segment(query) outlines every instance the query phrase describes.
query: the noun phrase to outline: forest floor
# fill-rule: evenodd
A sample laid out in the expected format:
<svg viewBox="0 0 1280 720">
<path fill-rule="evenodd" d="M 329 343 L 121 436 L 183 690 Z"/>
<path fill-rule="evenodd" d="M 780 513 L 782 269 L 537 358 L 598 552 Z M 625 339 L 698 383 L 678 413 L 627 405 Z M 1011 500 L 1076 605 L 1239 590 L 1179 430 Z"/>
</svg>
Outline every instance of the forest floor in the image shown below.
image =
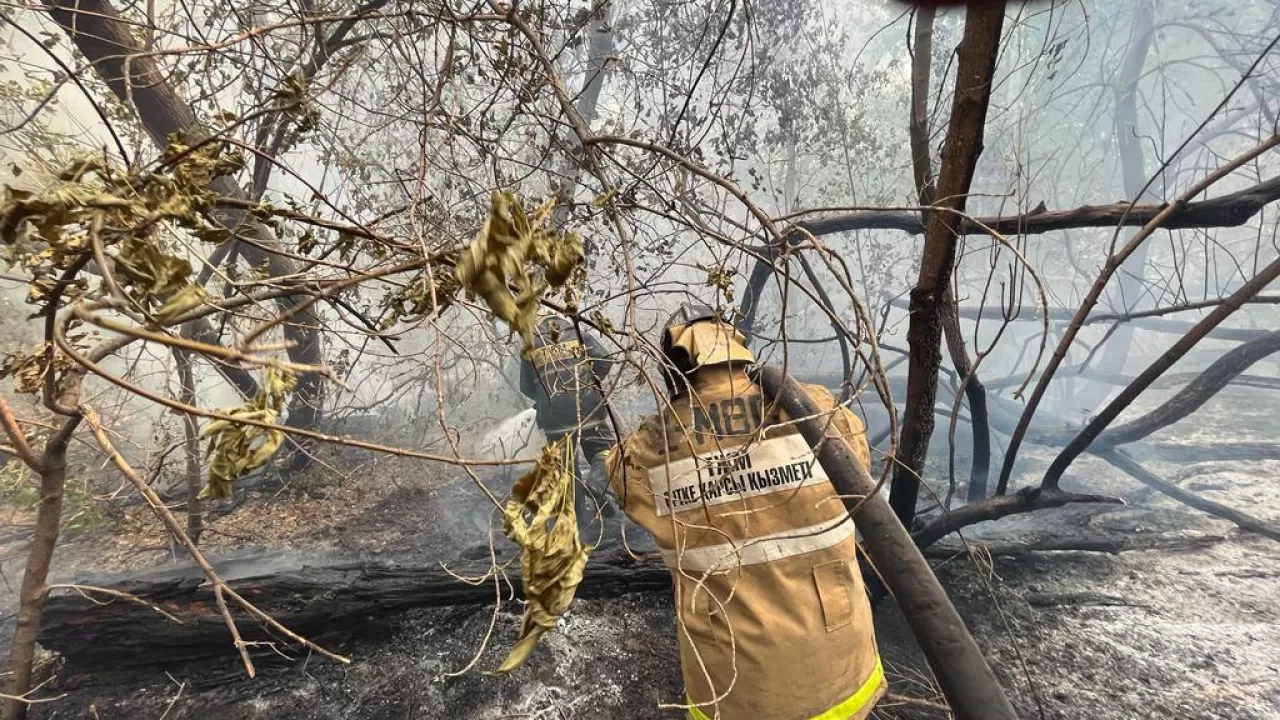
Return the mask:
<svg viewBox="0 0 1280 720">
<path fill-rule="evenodd" d="M 1187 718 L 1257 720 L 1280 719 L 1280 543 L 1235 531 L 1234 527 L 1154 493 L 1088 455 L 1075 465 L 1064 486 L 1125 497 L 1128 506 L 1070 507 L 973 527 L 964 536 L 976 547 L 985 542 L 1010 551 L 962 553 L 935 561 L 937 572 L 1013 698 L 1022 717 L 1056 719 Z M 33 718 L 289 720 L 459 718 L 677 718 L 680 714 L 660 707 L 681 699 L 671 599 L 646 593 L 611 600 L 577 601 L 557 632 L 545 637 L 526 666 L 508 678 L 491 676 L 515 638 L 521 615 L 517 605 L 418 610 L 395 617 L 386 634 L 341 648 L 356 660 L 346 668 L 315 657 L 303 663 L 259 661 L 259 677 L 246 679 L 229 643 L 226 661 L 132 672 L 123 678 L 105 669 L 62 664 L 42 693 L 59 699 L 34 706 Z M 485 517 L 478 493 L 465 476 L 443 475 L 425 465 L 393 459 L 367 463 L 342 477 L 306 480 L 270 494 L 255 494 L 231 513 L 211 521 L 204 544 L 214 557 L 262 548 L 364 554 L 372 558 L 451 559 L 484 538 Z M 1229 389 L 1189 420 L 1161 433 L 1164 444 L 1214 448 L 1214 459 L 1161 461 L 1139 454 L 1147 468 L 1187 488 L 1273 522 L 1280 522 L 1279 460 L 1225 460 L 1232 444 L 1267 443 L 1275 439 L 1271 405 L 1255 391 Z M 137 505 L 79 532 L 61 547 L 54 563 L 60 579 L 157 565 L 170 555 L 162 529 Z M 882 720 L 946 718 L 925 665 L 892 601 L 876 608 L 878 636 L 891 682 L 891 696 L 876 712 Z M 1193 540 L 1184 548 L 1114 553 L 1019 551 L 1040 539 Z M 16 537 L 0 536 L 7 605 L 12 607 L 21 547 Z M 1054 453 L 1042 448 L 1023 456 L 1023 481 L 1035 482 Z M 10 527 L 23 525 L 22 507 L 9 504 Z"/>
</svg>

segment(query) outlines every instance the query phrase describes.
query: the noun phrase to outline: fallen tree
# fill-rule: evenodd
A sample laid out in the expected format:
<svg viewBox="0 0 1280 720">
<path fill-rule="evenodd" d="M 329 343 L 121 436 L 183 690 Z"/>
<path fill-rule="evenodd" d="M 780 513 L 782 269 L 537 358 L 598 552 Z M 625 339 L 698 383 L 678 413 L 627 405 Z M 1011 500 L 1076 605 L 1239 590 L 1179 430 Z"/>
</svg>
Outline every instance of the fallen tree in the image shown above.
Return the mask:
<svg viewBox="0 0 1280 720">
<path fill-rule="evenodd" d="M 217 564 L 227 586 L 291 629 L 321 642 L 341 642 L 384 625 L 395 614 L 409 609 L 504 602 L 522 597 L 519 567 L 513 563 L 502 575 L 494 576 L 489 562 L 448 567 L 441 563 L 403 564 L 340 559 L 283 570 L 281 556 L 266 554 L 244 561 Z M 100 582 L 109 592 L 78 585 L 59 590 L 47 599 L 39 642 L 80 667 L 107 664 L 118 667 L 152 666 L 230 656 L 235 652 L 212 588 L 199 567 L 185 565 L 156 572 Z M 613 597 L 629 593 L 670 589 L 670 572 L 659 562 L 639 562 L 618 554 L 591 558 L 577 594 L 581 598 Z M 232 609 L 241 635 L 255 655 L 306 651 L 263 626 L 237 607 Z"/>
<path fill-rule="evenodd" d="M 489 575 L 490 563 L 473 561 L 455 566 L 434 562 L 378 562 L 340 557 L 308 562 L 298 560 L 288 553 L 252 551 L 248 554 L 214 561 L 228 586 L 293 628 L 323 642 L 340 643 L 379 631 L 404 611 L 421 608 L 488 605 L 498 599 L 506 603 L 522 597 L 520 571 L 514 560 L 497 582 Z M 48 598 L 39 643 L 63 656 L 73 667 L 133 669 L 231 657 L 235 654 L 212 589 L 200 568 L 192 563 L 122 576 L 85 580 L 83 584 L 59 586 Z M 1148 537 L 1101 535 L 1027 542 L 939 543 L 922 551 L 926 557 L 945 561 L 970 551 L 1012 557 L 1048 552 L 1081 552 L 1114 554 L 1131 551 L 1195 549 L 1227 539 L 1220 535 L 1158 535 Z M 670 572 L 658 558 L 605 554 L 592 556 L 576 596 L 586 599 L 607 599 L 635 593 L 671 593 Z M 236 612 L 244 641 L 273 643 L 250 649 L 255 658 L 283 652 L 288 656 L 306 651 Z"/>
</svg>

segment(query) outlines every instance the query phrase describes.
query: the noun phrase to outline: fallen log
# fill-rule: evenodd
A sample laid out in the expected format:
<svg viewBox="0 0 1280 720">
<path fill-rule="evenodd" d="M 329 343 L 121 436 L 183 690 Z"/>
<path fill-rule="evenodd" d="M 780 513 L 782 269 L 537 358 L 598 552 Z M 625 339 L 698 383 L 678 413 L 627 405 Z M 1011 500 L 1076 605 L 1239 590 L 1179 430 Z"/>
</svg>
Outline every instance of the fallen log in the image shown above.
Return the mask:
<svg viewBox="0 0 1280 720">
<path fill-rule="evenodd" d="M 213 562 L 229 585 L 287 626 L 316 641 L 342 643 L 393 624 L 401 612 L 417 608 L 482 605 L 493 603 L 498 589 L 504 603 L 522 597 L 518 567 L 512 563 L 496 589 L 493 580 L 474 584 L 458 579 L 483 577 L 490 564 L 467 562 L 455 567 L 425 562 L 373 562 L 350 558 L 305 560 L 279 551 L 257 551 Z M 47 602 L 39 643 L 64 657 L 73 668 L 124 670 L 234 657 L 236 652 L 203 574 L 196 565 L 179 564 L 122 576 L 83 578 L 78 584 L 54 590 Z M 577 594 L 579 598 L 599 599 L 643 592 L 670 592 L 670 573 L 656 557 L 637 560 L 615 553 L 592 557 Z M 1209 535 L 1189 537 L 1079 538 L 1018 543 L 968 544 L 998 557 L 1052 551 L 1115 553 L 1138 550 L 1195 548 L 1226 539 Z M 281 652 L 298 655 L 298 649 L 239 612 L 236 617 L 245 641 L 274 643 L 254 648 L 255 659 Z M 945 561 L 967 551 L 963 546 L 940 543 L 924 550 L 926 556 Z M 94 587 L 133 595 L 139 602 L 105 594 Z"/>
<path fill-rule="evenodd" d="M 401 611 L 418 608 L 492 603 L 499 594 L 503 603 L 522 597 L 519 568 L 513 561 L 502 577 L 475 582 L 486 575 L 492 564 L 468 562 L 450 568 L 438 562 L 372 562 L 349 558 L 307 563 L 279 553 L 260 553 L 252 557 L 214 563 L 230 587 L 290 629 L 314 641 L 338 643 L 384 627 Z M 210 587 L 196 565 L 179 565 L 136 575 L 91 581 L 53 591 L 46 602 L 44 619 L 38 639 L 41 645 L 64 656 L 72 664 L 87 667 L 142 667 L 235 656 L 236 652 Z M 659 562 L 638 562 L 616 551 L 592 558 L 576 595 L 581 598 L 607 598 L 635 592 L 670 591 L 670 572 Z M 233 610 L 244 641 L 266 643 L 253 649 L 260 654 L 298 651 L 243 612 Z M 91 588 L 104 587 L 117 594 L 109 595 Z M 136 602 L 119 596 L 127 592 Z"/>
</svg>

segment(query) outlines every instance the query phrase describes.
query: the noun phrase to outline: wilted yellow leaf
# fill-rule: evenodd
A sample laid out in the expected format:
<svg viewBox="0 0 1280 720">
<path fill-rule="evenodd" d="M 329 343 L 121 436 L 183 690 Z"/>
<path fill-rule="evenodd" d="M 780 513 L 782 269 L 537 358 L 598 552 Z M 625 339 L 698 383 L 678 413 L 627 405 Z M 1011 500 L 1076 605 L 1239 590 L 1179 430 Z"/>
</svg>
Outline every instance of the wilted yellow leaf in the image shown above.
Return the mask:
<svg viewBox="0 0 1280 720">
<path fill-rule="evenodd" d="M 544 447 L 534 468 L 516 483 L 504 510 L 504 534 L 522 547 L 521 576 L 527 605 L 519 638 L 495 674 L 506 674 L 520 667 L 527 659 L 542 635 L 555 627 L 557 618 L 568 609 L 583 575 L 589 551 L 579 538 L 574 505 L 574 449 L 571 435 Z"/>
<path fill-rule="evenodd" d="M 264 465 L 276 452 L 283 440 L 284 432 L 223 420 L 214 420 L 203 429 L 202 436 L 208 439 L 207 453 L 209 474 L 206 486 L 200 491 L 199 498 L 230 498 L 232 493 L 232 483 L 241 476 Z M 257 395 L 240 407 L 223 412 L 239 419 L 275 423 L 283 412 L 288 394 L 297 383 L 293 373 L 268 366 Z"/>
<path fill-rule="evenodd" d="M 532 345 L 540 298 L 547 288 L 563 286 L 583 258 L 582 240 L 575 232 L 559 237 L 548 226 L 553 205 L 550 200 L 538 208 L 531 218 L 511 192 L 496 192 L 492 195 L 490 214 L 483 228 L 459 257 L 455 273 L 460 284 L 472 295 L 482 298 L 494 314 L 520 334 L 527 348 Z"/>
</svg>

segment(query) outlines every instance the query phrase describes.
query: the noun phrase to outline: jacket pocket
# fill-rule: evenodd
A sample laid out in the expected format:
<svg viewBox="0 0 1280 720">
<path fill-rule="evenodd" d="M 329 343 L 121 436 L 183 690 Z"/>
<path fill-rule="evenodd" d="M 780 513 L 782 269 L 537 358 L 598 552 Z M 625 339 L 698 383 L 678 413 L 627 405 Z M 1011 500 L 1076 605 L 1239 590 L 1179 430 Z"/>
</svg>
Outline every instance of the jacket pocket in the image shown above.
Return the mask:
<svg viewBox="0 0 1280 720">
<path fill-rule="evenodd" d="M 843 560 L 835 560 L 817 565 L 812 570 L 824 618 L 826 630 L 831 632 L 852 623 L 853 614 L 853 600 L 852 596 L 854 581 L 850 564 Z"/>
<path fill-rule="evenodd" d="M 728 630 L 723 610 L 712 596 L 710 588 L 703 586 L 692 590 L 686 612 L 681 614 L 681 620 L 685 626 L 682 632 L 688 632 L 688 638 L 696 645 L 704 647 L 713 647 L 728 641 Z"/>
</svg>

